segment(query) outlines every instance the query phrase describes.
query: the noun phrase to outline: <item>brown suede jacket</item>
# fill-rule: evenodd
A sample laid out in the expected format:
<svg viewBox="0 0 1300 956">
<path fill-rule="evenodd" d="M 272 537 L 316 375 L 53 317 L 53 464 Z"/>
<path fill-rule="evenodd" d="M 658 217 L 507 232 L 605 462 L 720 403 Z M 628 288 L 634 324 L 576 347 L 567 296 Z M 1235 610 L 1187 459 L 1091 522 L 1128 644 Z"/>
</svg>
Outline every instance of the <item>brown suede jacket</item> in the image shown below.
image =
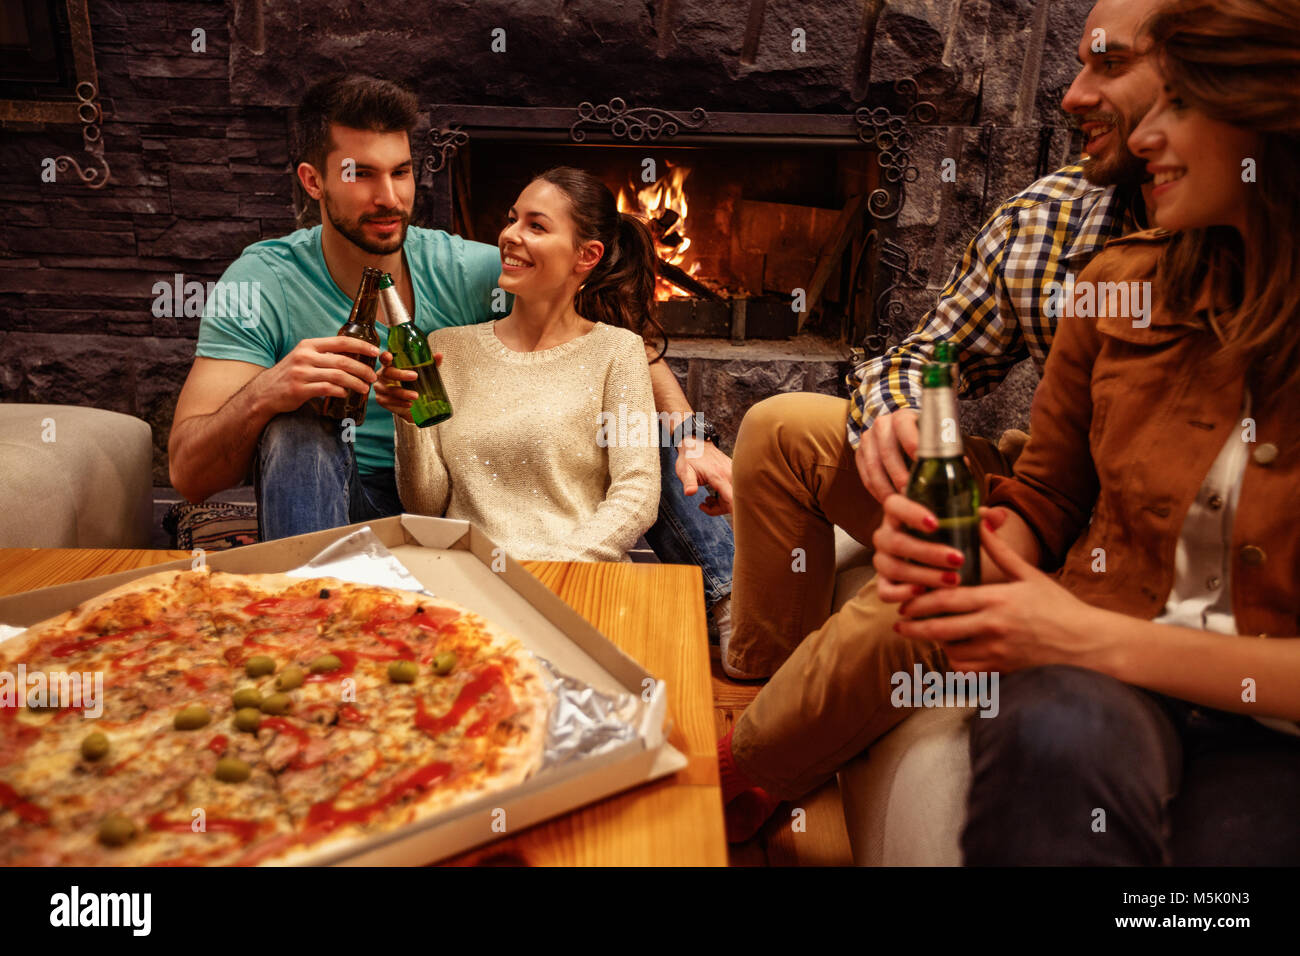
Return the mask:
<svg viewBox="0 0 1300 956">
<path fill-rule="evenodd" d="M 1016 464 L 1014 478 L 992 478 L 988 505 L 1011 507 L 1028 522 L 1042 544 L 1042 567 L 1059 570 L 1059 581 L 1085 602 L 1148 620 L 1162 613 L 1174 582 L 1176 546 L 1186 514 L 1229 434 L 1253 441 L 1232 529 L 1231 599 L 1239 632 L 1259 636 L 1297 636 L 1300 624 L 1300 389 L 1269 396 L 1252 387 L 1253 435 L 1241 415 L 1247 372 L 1241 364 L 1227 361 L 1205 317 L 1211 291 L 1206 283 L 1191 314 L 1174 314 L 1147 298 L 1149 326 L 1128 314 L 1099 317 L 1061 316 L 1033 405 L 1029 441 Z M 1147 231 L 1112 241 L 1075 280 L 1076 310 L 1086 283 L 1134 283 L 1154 280 L 1157 261 L 1170 240 L 1167 232 Z"/>
</svg>

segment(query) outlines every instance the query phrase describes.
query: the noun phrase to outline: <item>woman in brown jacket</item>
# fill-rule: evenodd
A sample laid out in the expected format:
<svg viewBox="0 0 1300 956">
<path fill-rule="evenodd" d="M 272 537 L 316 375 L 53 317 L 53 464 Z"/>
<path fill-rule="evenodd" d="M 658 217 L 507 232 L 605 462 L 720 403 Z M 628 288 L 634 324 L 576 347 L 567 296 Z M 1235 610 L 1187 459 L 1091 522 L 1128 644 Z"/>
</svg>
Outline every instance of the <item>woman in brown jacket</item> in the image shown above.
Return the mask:
<svg viewBox="0 0 1300 956">
<path fill-rule="evenodd" d="M 1062 318 L 1032 410 L 1030 440 L 1011 479 L 994 479 L 983 529 L 985 584 L 965 589 L 943 585 L 953 550 L 909 535 L 934 519 L 924 507 L 895 494 L 875 539 L 881 596 L 902 603 L 899 631 L 909 638 L 942 642 L 954 670 L 1002 672 L 997 716 L 972 721 L 973 780 L 962 847 L 967 864 L 1294 864 L 1300 862 L 1300 636 L 1300 182 L 1300 0 L 1176 0 L 1153 17 L 1147 32 L 1167 87 L 1130 139 L 1130 148 L 1148 161 L 1158 230 L 1114 242 L 1077 278 L 1073 314 Z"/>
</svg>

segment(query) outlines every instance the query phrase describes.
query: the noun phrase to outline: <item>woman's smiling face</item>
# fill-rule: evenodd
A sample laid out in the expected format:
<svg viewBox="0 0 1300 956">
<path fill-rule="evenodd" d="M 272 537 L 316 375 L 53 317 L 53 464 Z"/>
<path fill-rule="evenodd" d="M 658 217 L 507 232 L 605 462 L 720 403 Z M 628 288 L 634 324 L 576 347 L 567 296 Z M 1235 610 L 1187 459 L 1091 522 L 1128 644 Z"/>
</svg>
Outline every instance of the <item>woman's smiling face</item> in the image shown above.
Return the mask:
<svg viewBox="0 0 1300 956">
<path fill-rule="evenodd" d="M 604 247 L 597 241 L 578 243 L 574 224 L 569 211 L 569 200 L 559 188 L 543 180 L 535 180 L 523 190 L 507 214 L 507 222 L 498 237 L 502 261 L 502 271 L 499 281 L 501 288 L 512 293 L 533 293 L 560 288 L 576 277 L 579 281 L 600 258 Z"/>
<path fill-rule="evenodd" d="M 1248 209 L 1254 187 L 1254 162 L 1260 141 L 1256 133 L 1212 118 L 1182 102 L 1176 91 L 1165 85 L 1155 103 L 1129 138 L 1130 150 L 1147 161 L 1147 171 L 1153 175 L 1151 198 L 1154 205 L 1154 224 L 1172 231 L 1229 225 L 1245 235 Z"/>
</svg>

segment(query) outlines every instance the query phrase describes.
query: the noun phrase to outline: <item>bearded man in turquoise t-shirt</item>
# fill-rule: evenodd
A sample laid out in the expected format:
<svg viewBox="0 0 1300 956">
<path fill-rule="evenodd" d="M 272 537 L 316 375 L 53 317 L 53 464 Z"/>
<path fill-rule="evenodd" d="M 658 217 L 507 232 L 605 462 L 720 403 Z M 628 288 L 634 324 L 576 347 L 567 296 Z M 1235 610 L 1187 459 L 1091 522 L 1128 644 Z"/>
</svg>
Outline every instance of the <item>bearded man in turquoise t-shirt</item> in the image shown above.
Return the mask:
<svg viewBox="0 0 1300 956">
<path fill-rule="evenodd" d="M 409 136 L 417 117 L 417 98 L 391 81 L 352 74 L 320 81 L 307 92 L 297 115 L 298 178 L 307 195 L 320 202 L 322 225 L 250 245 L 222 276 L 219 295 L 209 295 L 200 327 L 195 361 L 177 403 L 169 444 L 172 487 L 195 503 L 251 477 L 256 490 L 260 539 L 269 540 L 401 513 L 394 477 L 392 416 L 374 397 L 375 370 L 347 356 L 363 352 L 378 358 L 386 344 L 387 328 L 377 324 L 381 348 L 338 336 L 366 265 L 390 273 L 405 307 L 421 330 L 483 322 L 509 313 L 512 298 L 497 287 L 502 258 L 498 247 L 409 225 L 416 194 Z M 730 460 L 711 443 L 688 435 L 661 452 L 661 518 L 646 536 L 663 561 L 701 564 L 714 618 L 726 617 L 734 542 L 721 514 L 731 509 Z M 346 395 L 349 390 L 369 395 L 364 423 L 352 429 L 316 413 L 309 399 Z M 654 362 L 651 373 L 657 410 L 687 416 L 693 413 L 667 363 Z M 719 493 L 720 503 L 706 503 L 706 484 Z"/>
</svg>

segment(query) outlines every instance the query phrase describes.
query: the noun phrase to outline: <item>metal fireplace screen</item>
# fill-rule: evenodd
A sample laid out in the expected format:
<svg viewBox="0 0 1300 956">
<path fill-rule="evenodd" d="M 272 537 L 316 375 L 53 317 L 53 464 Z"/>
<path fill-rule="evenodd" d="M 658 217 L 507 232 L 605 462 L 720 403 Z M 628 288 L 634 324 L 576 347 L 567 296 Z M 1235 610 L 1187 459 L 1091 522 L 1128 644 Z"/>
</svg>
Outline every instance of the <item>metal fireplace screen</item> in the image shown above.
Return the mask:
<svg viewBox="0 0 1300 956">
<path fill-rule="evenodd" d="M 896 137 L 873 120 L 899 119 L 885 110 L 880 118 L 863 109 L 857 115 L 672 113 L 655 109 L 634 109 L 617 99 L 605 105 L 581 104 L 577 111 L 543 108 L 443 106 L 430 110 L 422 168 L 426 204 L 419 217 L 424 223 L 494 243 L 508 209 L 531 176 L 553 165 L 576 165 L 597 174 L 620 198 L 621 206 L 646 218 L 657 237 L 661 265 L 657 301 L 658 317 L 670 334 L 747 338 L 785 338 L 808 328 L 857 344 L 874 329 L 877 305 L 872 294 L 883 241 L 902 202 L 903 176 L 894 170 Z"/>
</svg>

